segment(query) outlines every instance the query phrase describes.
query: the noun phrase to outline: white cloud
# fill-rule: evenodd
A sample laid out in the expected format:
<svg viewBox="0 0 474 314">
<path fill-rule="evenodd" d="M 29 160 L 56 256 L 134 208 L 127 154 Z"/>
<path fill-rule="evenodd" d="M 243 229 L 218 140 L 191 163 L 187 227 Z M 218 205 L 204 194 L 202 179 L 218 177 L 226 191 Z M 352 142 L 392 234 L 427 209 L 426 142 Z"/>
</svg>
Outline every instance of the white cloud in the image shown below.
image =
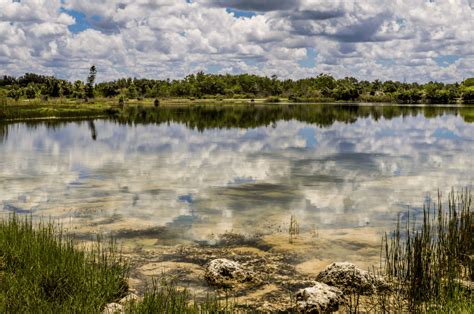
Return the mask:
<svg viewBox="0 0 474 314">
<path fill-rule="evenodd" d="M 99 80 L 112 79 L 122 75 L 153 78 L 180 77 L 199 70 L 205 70 L 210 66 L 233 72 L 250 71 L 257 74 L 277 74 L 281 77 L 299 78 L 329 72 L 338 77 L 350 75 L 365 79 L 389 79 L 425 81 L 432 80 L 459 81 L 474 74 L 472 59 L 474 55 L 473 25 L 474 15 L 472 6 L 468 0 L 427 1 L 423 0 L 382 2 L 373 0 L 359 1 L 302 0 L 296 1 L 229 1 L 205 0 L 194 1 L 116 0 L 85 1 L 73 0 L 23 0 L 19 2 L 0 0 L 0 63 L 5 74 L 21 75 L 26 71 L 52 74 L 71 79 L 84 79 L 91 63 L 99 67 Z M 85 30 L 78 34 L 73 33 L 67 28 L 83 21 L 73 16 L 73 12 L 81 12 L 92 29 Z M 317 53 L 316 64 L 312 67 L 299 65 L 309 47 Z M 240 10 L 254 11 L 258 14 L 249 18 L 239 18 L 227 12 L 225 6 Z M 436 57 L 443 61 L 443 56 L 456 56 L 458 60 L 447 65 L 438 65 Z"/>
</svg>

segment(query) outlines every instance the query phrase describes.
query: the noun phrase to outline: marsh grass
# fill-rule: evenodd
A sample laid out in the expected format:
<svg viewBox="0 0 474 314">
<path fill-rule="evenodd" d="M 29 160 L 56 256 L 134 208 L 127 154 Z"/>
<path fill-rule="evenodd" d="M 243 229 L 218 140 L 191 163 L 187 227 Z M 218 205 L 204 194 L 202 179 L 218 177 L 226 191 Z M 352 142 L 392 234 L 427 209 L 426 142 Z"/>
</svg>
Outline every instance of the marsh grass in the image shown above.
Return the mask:
<svg viewBox="0 0 474 314">
<path fill-rule="evenodd" d="M 74 312 L 99 313 L 107 303 L 122 298 L 128 289 L 127 281 L 128 268 L 120 257 L 114 243 L 103 243 L 99 238 L 89 249 L 79 250 L 70 236 L 66 235 L 60 228 L 51 222 L 34 224 L 30 218 L 20 218 L 14 215 L 0 222 L 0 313 L 53 313 Z"/>
<path fill-rule="evenodd" d="M 196 301 L 192 302 L 192 297 L 187 290 L 178 288 L 173 281 L 165 280 L 163 279 L 159 281 L 155 279 L 152 284 L 152 288 L 146 291 L 142 300 L 138 302 L 132 302 L 126 305 L 125 310 L 126 313 L 138 313 L 142 314 L 149 313 L 198 313 L 232 313 L 233 311 L 232 303 L 229 301 L 227 296 L 223 301 L 219 300 L 217 296 L 213 296 L 207 295 L 204 300 Z"/>
<path fill-rule="evenodd" d="M 293 243 L 295 238 L 297 238 L 300 232 L 300 227 L 295 215 L 291 215 L 290 220 L 289 231 L 288 229 L 289 235 L 289 242 L 290 244 Z"/>
<path fill-rule="evenodd" d="M 57 225 L 52 222 L 44 223 L 34 223 L 31 217 L 20 217 L 12 215 L 5 220 L 0 220 L 0 313 L 101 313 L 108 303 L 117 302 L 128 293 L 128 283 L 129 267 L 123 259 L 114 241 L 105 242 L 98 237 L 92 244 L 80 246 Z M 154 281 L 152 288 L 146 291 L 142 301 L 133 301 L 125 306 L 126 313 L 232 313 L 232 307 L 227 297 L 222 301 L 216 296 L 209 295 L 203 300 L 193 300 L 187 290 L 179 288 L 172 280 Z"/>
<path fill-rule="evenodd" d="M 394 285 L 394 293 L 382 300 L 384 305 L 414 312 L 443 312 L 455 310 L 474 312 L 473 294 L 460 284 L 460 280 L 474 280 L 474 221 L 471 192 L 466 189 L 458 193 L 450 192 L 445 206 L 439 193 L 437 203 L 426 204 L 423 209 L 422 219 L 419 223 L 409 217 L 404 225 L 398 220 L 397 227 L 391 236 L 385 236 L 383 242 L 383 249 L 385 257 L 385 263 L 383 267 L 388 278 Z"/>
</svg>

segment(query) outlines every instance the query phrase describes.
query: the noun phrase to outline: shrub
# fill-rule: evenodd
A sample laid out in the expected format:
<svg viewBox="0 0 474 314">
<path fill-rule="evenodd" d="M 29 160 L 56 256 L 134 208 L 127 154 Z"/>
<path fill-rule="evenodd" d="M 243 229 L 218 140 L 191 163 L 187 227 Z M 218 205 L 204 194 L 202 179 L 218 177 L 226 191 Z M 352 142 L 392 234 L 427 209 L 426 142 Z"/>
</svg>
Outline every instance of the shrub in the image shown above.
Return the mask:
<svg viewBox="0 0 474 314">
<path fill-rule="evenodd" d="M 266 101 L 268 103 L 276 103 L 280 102 L 280 98 L 276 96 L 271 96 L 267 98 Z"/>
</svg>

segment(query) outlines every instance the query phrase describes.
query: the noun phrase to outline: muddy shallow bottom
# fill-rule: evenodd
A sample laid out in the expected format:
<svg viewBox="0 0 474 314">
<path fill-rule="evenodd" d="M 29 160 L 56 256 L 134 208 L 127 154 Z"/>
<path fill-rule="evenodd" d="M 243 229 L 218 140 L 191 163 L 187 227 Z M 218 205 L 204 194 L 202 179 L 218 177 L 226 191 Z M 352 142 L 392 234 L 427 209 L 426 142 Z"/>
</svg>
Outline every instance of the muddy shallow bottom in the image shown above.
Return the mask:
<svg viewBox="0 0 474 314">
<path fill-rule="evenodd" d="M 131 289 L 141 294 L 152 285 L 153 280 L 165 279 L 174 281 L 179 287 L 185 288 L 197 299 L 203 299 L 210 293 L 219 295 L 221 298 L 230 300 L 237 308 L 272 311 L 288 308 L 293 302 L 292 297 L 297 290 L 314 285 L 316 275 L 327 265 L 336 261 L 349 261 L 364 269 L 372 269 L 379 266 L 380 258 L 380 229 L 367 228 L 328 230 L 300 234 L 290 238 L 289 234 L 282 232 L 252 237 L 229 233 L 218 236 L 215 244 L 187 244 L 172 246 L 161 244 L 159 239 L 151 237 L 135 237 L 121 242 L 124 256 L 131 262 L 132 270 L 130 282 Z M 205 264 L 216 258 L 225 258 L 239 262 L 258 276 L 257 280 L 250 283 L 239 284 L 224 290 L 209 285 L 204 278 Z"/>
</svg>

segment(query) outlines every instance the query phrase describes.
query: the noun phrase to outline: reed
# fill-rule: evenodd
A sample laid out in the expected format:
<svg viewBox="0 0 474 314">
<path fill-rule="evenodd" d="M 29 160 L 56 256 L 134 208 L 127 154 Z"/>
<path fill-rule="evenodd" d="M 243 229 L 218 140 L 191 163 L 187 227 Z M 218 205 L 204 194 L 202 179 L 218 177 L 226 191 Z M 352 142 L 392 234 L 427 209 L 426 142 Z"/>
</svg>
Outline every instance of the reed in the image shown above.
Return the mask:
<svg viewBox="0 0 474 314">
<path fill-rule="evenodd" d="M 447 202 L 443 203 L 441 194 L 439 192 L 437 202 L 433 204 L 425 204 L 420 223 L 410 217 L 403 223 L 398 219 L 396 230 L 390 236 L 386 235 L 383 240 L 384 262 L 384 269 L 387 276 L 394 285 L 394 294 L 391 299 L 403 300 L 409 312 L 428 311 L 446 311 L 454 306 L 466 309 L 474 309 L 473 295 L 462 284 L 463 280 L 473 280 L 474 274 L 474 216 L 471 209 L 472 199 L 470 190 L 466 189 L 458 193 L 452 191 L 447 198 Z"/>
<path fill-rule="evenodd" d="M 300 232 L 300 230 L 298 222 L 295 215 L 291 215 L 290 219 L 289 232 L 289 242 L 290 244 L 293 243 L 294 239 L 297 238 Z"/>
</svg>

